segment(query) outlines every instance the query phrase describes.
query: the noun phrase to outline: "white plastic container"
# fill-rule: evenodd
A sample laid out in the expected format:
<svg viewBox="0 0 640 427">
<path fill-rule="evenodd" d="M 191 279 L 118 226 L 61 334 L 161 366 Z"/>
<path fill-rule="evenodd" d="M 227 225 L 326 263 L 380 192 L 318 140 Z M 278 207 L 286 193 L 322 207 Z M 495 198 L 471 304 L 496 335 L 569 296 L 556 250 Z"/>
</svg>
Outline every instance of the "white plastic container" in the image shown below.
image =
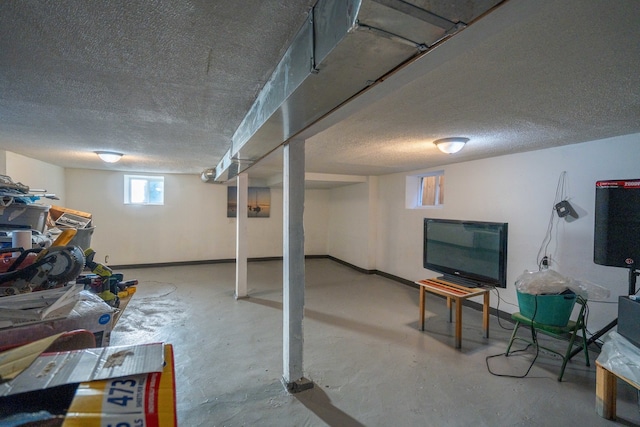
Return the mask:
<svg viewBox="0 0 640 427">
<path fill-rule="evenodd" d="M 49 206 L 47 206 L 36 204 L 30 204 L 12 203 L 11 205 L 1 208 L 0 217 L 0 227 L 5 228 L 9 228 L 19 226 L 28 226 L 33 229 L 44 232 L 49 209 Z"/>
</svg>

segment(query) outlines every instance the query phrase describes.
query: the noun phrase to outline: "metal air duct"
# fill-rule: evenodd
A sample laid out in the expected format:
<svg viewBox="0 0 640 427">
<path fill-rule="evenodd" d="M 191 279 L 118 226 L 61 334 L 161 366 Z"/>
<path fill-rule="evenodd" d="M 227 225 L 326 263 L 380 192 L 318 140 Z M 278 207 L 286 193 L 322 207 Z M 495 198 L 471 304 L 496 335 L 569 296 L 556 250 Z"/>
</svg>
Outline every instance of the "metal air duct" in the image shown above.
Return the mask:
<svg viewBox="0 0 640 427">
<path fill-rule="evenodd" d="M 201 175 L 204 182 L 224 182 L 232 178 L 340 105 L 407 61 L 428 50 L 442 40 L 454 34 L 466 26 L 464 22 L 453 22 L 402 0 L 319 0 L 247 114 L 232 137 L 231 147 L 215 168 L 215 175 L 209 168 Z M 483 11 L 488 9 L 499 1 L 490 1 Z"/>
</svg>

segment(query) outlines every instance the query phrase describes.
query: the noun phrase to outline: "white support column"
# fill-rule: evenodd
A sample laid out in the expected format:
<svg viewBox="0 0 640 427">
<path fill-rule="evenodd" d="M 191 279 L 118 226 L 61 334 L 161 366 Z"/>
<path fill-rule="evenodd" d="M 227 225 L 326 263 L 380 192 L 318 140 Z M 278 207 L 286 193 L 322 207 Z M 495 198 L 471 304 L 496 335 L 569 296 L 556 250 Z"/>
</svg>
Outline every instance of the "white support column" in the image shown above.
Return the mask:
<svg viewBox="0 0 640 427">
<path fill-rule="evenodd" d="M 247 286 L 247 230 L 248 212 L 247 208 L 248 204 L 248 175 L 245 173 L 241 173 L 236 177 L 237 189 L 236 224 L 236 284 L 235 299 L 244 298 L 248 297 Z"/>
<path fill-rule="evenodd" d="M 305 162 L 304 140 L 294 140 L 284 145 L 283 198 L 283 226 L 284 230 L 283 249 L 283 373 L 282 382 L 288 391 L 294 393 L 314 387 L 313 383 L 303 377 L 303 322 L 305 277 L 304 262 L 304 229 L 303 225 Z"/>
<path fill-rule="evenodd" d="M 377 239 L 378 235 L 377 231 L 378 227 L 378 214 L 379 210 L 378 201 L 378 176 L 369 176 L 367 180 L 368 182 L 368 232 L 368 245 L 367 263 L 366 268 L 370 270 L 377 270 L 377 252 L 378 244 Z"/>
</svg>

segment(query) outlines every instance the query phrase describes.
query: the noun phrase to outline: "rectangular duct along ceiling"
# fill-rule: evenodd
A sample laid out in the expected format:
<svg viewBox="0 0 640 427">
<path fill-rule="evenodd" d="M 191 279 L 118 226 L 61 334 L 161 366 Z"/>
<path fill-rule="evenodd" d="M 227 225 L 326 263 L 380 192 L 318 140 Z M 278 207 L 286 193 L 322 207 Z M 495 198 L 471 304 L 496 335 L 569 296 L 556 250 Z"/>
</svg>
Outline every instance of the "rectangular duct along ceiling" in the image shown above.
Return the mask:
<svg viewBox="0 0 640 427">
<path fill-rule="evenodd" d="M 231 147 L 215 168 L 215 173 L 203 173 L 202 180 L 224 182 L 235 176 L 337 107 L 399 66 L 465 26 L 463 22 L 454 22 L 401 0 L 319 0 L 233 136 Z"/>
</svg>

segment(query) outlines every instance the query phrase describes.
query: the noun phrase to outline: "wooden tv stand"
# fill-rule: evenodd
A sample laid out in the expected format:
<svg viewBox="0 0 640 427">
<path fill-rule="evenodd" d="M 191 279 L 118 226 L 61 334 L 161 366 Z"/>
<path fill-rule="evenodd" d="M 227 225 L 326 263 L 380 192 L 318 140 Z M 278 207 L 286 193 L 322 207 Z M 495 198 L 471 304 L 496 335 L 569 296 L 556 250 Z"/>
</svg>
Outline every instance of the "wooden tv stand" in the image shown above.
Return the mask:
<svg viewBox="0 0 640 427">
<path fill-rule="evenodd" d="M 419 326 L 421 331 L 424 331 L 425 311 L 425 296 L 427 292 L 443 296 L 447 298 L 447 306 L 449 309 L 449 321 L 452 322 L 452 306 L 451 301 L 454 300 L 456 305 L 455 314 L 456 314 L 455 325 L 455 348 L 461 348 L 462 328 L 462 301 L 472 297 L 483 295 L 483 329 L 485 338 L 489 338 L 489 322 L 490 294 L 488 288 L 471 288 L 449 282 L 439 279 L 425 279 L 414 282 L 419 285 L 419 293 L 420 297 L 419 308 Z"/>
</svg>

